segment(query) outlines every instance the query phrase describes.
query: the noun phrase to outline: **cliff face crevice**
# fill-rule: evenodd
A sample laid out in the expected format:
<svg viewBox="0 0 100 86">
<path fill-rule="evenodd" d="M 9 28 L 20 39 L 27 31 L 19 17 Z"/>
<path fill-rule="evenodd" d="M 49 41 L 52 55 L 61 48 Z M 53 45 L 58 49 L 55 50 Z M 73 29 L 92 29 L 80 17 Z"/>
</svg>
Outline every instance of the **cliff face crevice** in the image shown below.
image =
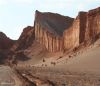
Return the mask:
<svg viewBox="0 0 100 86">
<path fill-rule="evenodd" d="M 84 42 L 85 40 L 85 34 L 86 30 L 87 18 L 87 12 L 79 12 L 78 18 L 79 20 L 79 42 L 80 44 Z"/>
</svg>

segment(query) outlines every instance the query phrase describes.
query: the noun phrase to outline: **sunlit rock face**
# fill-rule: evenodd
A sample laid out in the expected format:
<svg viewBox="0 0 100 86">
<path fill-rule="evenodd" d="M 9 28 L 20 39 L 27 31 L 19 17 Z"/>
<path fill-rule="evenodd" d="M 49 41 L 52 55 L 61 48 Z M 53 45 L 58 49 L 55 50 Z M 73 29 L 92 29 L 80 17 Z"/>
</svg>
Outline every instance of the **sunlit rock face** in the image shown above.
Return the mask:
<svg viewBox="0 0 100 86">
<path fill-rule="evenodd" d="M 100 7 L 89 11 L 87 14 L 87 20 L 86 27 L 85 40 L 92 40 L 92 42 L 95 41 L 100 33 Z"/>
<path fill-rule="evenodd" d="M 64 48 L 63 34 L 64 30 L 70 27 L 74 19 L 69 17 L 63 16 L 58 14 L 50 13 L 43 13 L 36 11 L 35 24 L 35 40 L 44 45 L 45 45 L 46 49 L 51 52 L 58 52 L 63 50 Z"/>
<path fill-rule="evenodd" d="M 69 29 L 65 30 L 63 35 L 64 39 L 64 50 L 68 50 L 72 49 L 77 46 L 79 45 L 79 20 L 77 19 L 73 21 L 75 22 L 73 24 Z"/>
<path fill-rule="evenodd" d="M 68 29 L 64 31 L 64 36 L 63 34 L 64 38 L 64 46 L 65 50 L 69 50 L 74 48 L 78 46 L 80 45 L 78 44 L 82 44 L 80 43 L 84 42 L 85 38 L 85 34 L 86 24 L 86 14 L 88 13 L 84 12 L 80 12 L 76 18 L 75 20 L 74 18 L 74 21 L 71 27 Z"/>
<path fill-rule="evenodd" d="M 45 13 L 37 11 L 36 11 L 35 15 L 34 28 L 33 26 L 29 26 L 25 28 L 24 29 L 21 35 L 17 41 L 12 40 L 7 37 L 4 33 L 0 32 L 0 50 L 18 50 L 22 50 L 26 49 L 32 45 L 34 40 L 38 42 L 44 46 L 45 46 L 46 49 L 51 52 L 57 52 L 61 51 L 74 49 L 74 48 L 79 46 L 82 43 L 87 43 L 89 41 L 90 43 L 94 43 L 98 38 L 100 34 L 100 7 L 95 9 L 94 9 L 87 12 L 79 12 L 78 16 L 74 19 L 67 16 L 63 16 L 59 14 L 46 12 Z"/>
<path fill-rule="evenodd" d="M 70 28 L 64 31 L 64 48 L 67 50 L 72 49 L 78 46 L 82 43 L 87 43 L 87 42 L 91 43 L 95 42 L 98 38 L 100 34 L 100 7 L 95 9 L 88 11 L 90 12 L 79 12 L 78 16 L 77 16 L 72 25 Z"/>
<path fill-rule="evenodd" d="M 34 26 L 35 32 L 35 40 L 39 42 L 41 44 L 45 45 L 45 47 L 46 47 L 48 51 L 52 52 L 56 52 L 60 51 L 73 49 L 83 43 L 85 43 L 89 41 L 92 43 L 97 39 L 99 34 L 100 34 L 100 7 L 95 9 L 88 11 L 90 12 L 83 12 L 81 11 L 75 19 L 68 17 L 57 14 L 51 13 L 42 13 L 38 11 L 36 11 Z"/>
</svg>

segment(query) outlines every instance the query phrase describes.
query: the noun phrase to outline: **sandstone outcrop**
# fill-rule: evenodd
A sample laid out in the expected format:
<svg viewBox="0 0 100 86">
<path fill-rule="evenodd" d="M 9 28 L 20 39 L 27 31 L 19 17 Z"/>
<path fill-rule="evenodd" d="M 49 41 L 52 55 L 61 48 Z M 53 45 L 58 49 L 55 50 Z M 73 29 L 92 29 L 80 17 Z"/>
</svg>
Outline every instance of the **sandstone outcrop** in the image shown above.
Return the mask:
<svg viewBox="0 0 100 86">
<path fill-rule="evenodd" d="M 85 40 L 92 40 L 92 42 L 96 42 L 95 41 L 98 37 L 100 34 L 100 7 L 89 11 L 87 14 L 87 20 L 86 27 L 85 36 Z"/>
<path fill-rule="evenodd" d="M 84 12 L 79 12 L 78 16 L 77 16 L 75 20 L 74 18 L 74 21 L 71 27 L 70 28 L 65 30 L 64 33 L 63 38 L 64 36 L 64 49 L 67 50 L 74 49 L 74 48 L 79 46 L 80 44 L 84 42 L 85 38 L 85 34 L 86 22 L 86 14 L 88 13 Z"/>
<path fill-rule="evenodd" d="M 48 51 L 53 52 L 58 52 L 63 50 L 63 34 L 64 30 L 70 27 L 74 19 L 69 17 L 63 16 L 58 14 L 48 13 L 42 13 L 38 11 L 36 11 L 35 20 L 35 40 L 39 42 L 39 43 L 44 45 L 47 49 Z"/>
<path fill-rule="evenodd" d="M 39 42 L 39 43 L 44 45 L 47 49 L 48 51 L 52 52 L 56 52 L 66 50 L 74 49 L 74 48 L 79 46 L 81 43 L 85 43 L 89 41 L 92 43 L 96 41 L 95 40 L 99 37 L 97 36 L 100 35 L 100 7 L 95 9 L 88 11 L 90 12 L 79 12 L 78 16 L 75 19 L 68 17 L 63 16 L 58 14 L 50 13 L 42 13 L 38 11 L 36 11 L 34 27 L 35 31 L 35 40 Z"/>
<path fill-rule="evenodd" d="M 65 30 L 64 33 L 64 47 L 66 50 L 71 49 L 72 49 L 79 46 L 81 43 L 85 43 L 87 44 L 88 42 L 91 43 L 95 42 L 98 37 L 100 34 L 100 23 L 99 25 L 100 21 L 100 7 L 95 9 L 88 11 L 90 12 L 79 12 L 79 14 L 74 21 L 71 27 L 70 28 L 70 29 Z"/>
</svg>

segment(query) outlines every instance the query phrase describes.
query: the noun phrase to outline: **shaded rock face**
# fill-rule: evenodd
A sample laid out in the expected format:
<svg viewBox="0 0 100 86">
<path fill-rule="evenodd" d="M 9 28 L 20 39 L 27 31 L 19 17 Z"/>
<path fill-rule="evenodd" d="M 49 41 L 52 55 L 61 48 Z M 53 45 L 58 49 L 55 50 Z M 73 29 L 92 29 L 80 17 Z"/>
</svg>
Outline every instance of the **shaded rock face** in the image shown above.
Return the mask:
<svg viewBox="0 0 100 86">
<path fill-rule="evenodd" d="M 0 35 L 0 64 L 4 64 L 9 63 L 9 60 L 12 60 L 12 63 L 14 59 L 17 60 L 15 59 L 19 60 L 23 60 L 24 61 L 30 59 L 26 56 L 25 56 L 23 52 L 24 52 L 24 50 L 29 48 L 29 46 L 30 48 L 33 43 L 35 37 L 34 33 L 35 35 L 34 31 L 34 27 L 29 26 L 25 28 L 24 28 L 22 33 L 18 40 L 14 41 L 6 37 L 6 35 L 1 32 Z M 21 54 L 20 52 L 21 50 Z"/>
<path fill-rule="evenodd" d="M 48 51 L 53 52 L 57 52 L 62 51 L 64 47 L 63 46 L 63 31 L 69 27 L 70 27 L 73 21 L 73 18 L 62 16 L 57 14 L 49 13 L 41 13 L 37 11 L 36 10 L 35 25 L 35 40 L 39 42 L 39 43 L 44 45 L 47 49 Z"/>
<path fill-rule="evenodd" d="M 11 48 L 15 42 L 16 41 L 12 40 L 5 35 L 4 33 L 0 32 L 0 50 L 7 50 Z"/>
<path fill-rule="evenodd" d="M 63 31 L 71 26 L 74 19 L 75 18 L 72 18 L 67 16 L 63 16 L 59 14 L 55 13 L 46 12 L 42 13 L 43 12 L 36 11 L 35 18 L 35 24 L 38 23 L 42 26 L 42 29 L 46 30 L 45 29 L 51 33 L 56 36 L 62 36 L 63 35 Z"/>
<path fill-rule="evenodd" d="M 79 14 L 77 18 L 79 21 L 79 44 L 83 43 L 85 40 L 85 34 L 86 30 L 87 18 L 87 12 L 79 12 Z"/>
<path fill-rule="evenodd" d="M 25 28 L 24 27 L 23 31 L 21 35 L 14 46 L 13 45 L 12 50 L 22 50 L 28 48 L 30 45 L 31 47 L 32 42 L 33 44 L 34 36 L 34 28 L 30 26 L 29 26 Z"/>
<path fill-rule="evenodd" d="M 5 62 L 5 61 L 12 53 L 10 50 L 13 45 L 14 45 L 16 41 L 12 40 L 6 36 L 3 32 L 0 32 L 0 64 L 6 63 Z"/>
</svg>

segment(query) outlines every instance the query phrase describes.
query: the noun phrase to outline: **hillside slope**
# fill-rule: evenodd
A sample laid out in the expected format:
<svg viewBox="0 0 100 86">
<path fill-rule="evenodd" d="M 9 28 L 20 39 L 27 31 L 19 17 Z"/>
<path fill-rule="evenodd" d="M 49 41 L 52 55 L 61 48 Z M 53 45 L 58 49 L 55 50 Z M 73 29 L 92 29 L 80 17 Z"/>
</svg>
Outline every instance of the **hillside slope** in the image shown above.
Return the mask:
<svg viewBox="0 0 100 86">
<path fill-rule="evenodd" d="M 78 51 L 76 56 L 72 55 L 72 58 L 70 55 L 70 58 L 68 60 L 68 62 L 66 58 L 68 58 L 68 57 L 65 56 L 65 60 L 64 58 L 61 62 L 60 60 L 59 63 L 57 67 L 58 68 L 62 68 L 64 70 L 68 70 L 76 72 L 87 73 L 100 74 L 100 40 L 98 40 L 95 44 L 90 46 L 90 47 L 83 49 L 80 51 Z"/>
</svg>

